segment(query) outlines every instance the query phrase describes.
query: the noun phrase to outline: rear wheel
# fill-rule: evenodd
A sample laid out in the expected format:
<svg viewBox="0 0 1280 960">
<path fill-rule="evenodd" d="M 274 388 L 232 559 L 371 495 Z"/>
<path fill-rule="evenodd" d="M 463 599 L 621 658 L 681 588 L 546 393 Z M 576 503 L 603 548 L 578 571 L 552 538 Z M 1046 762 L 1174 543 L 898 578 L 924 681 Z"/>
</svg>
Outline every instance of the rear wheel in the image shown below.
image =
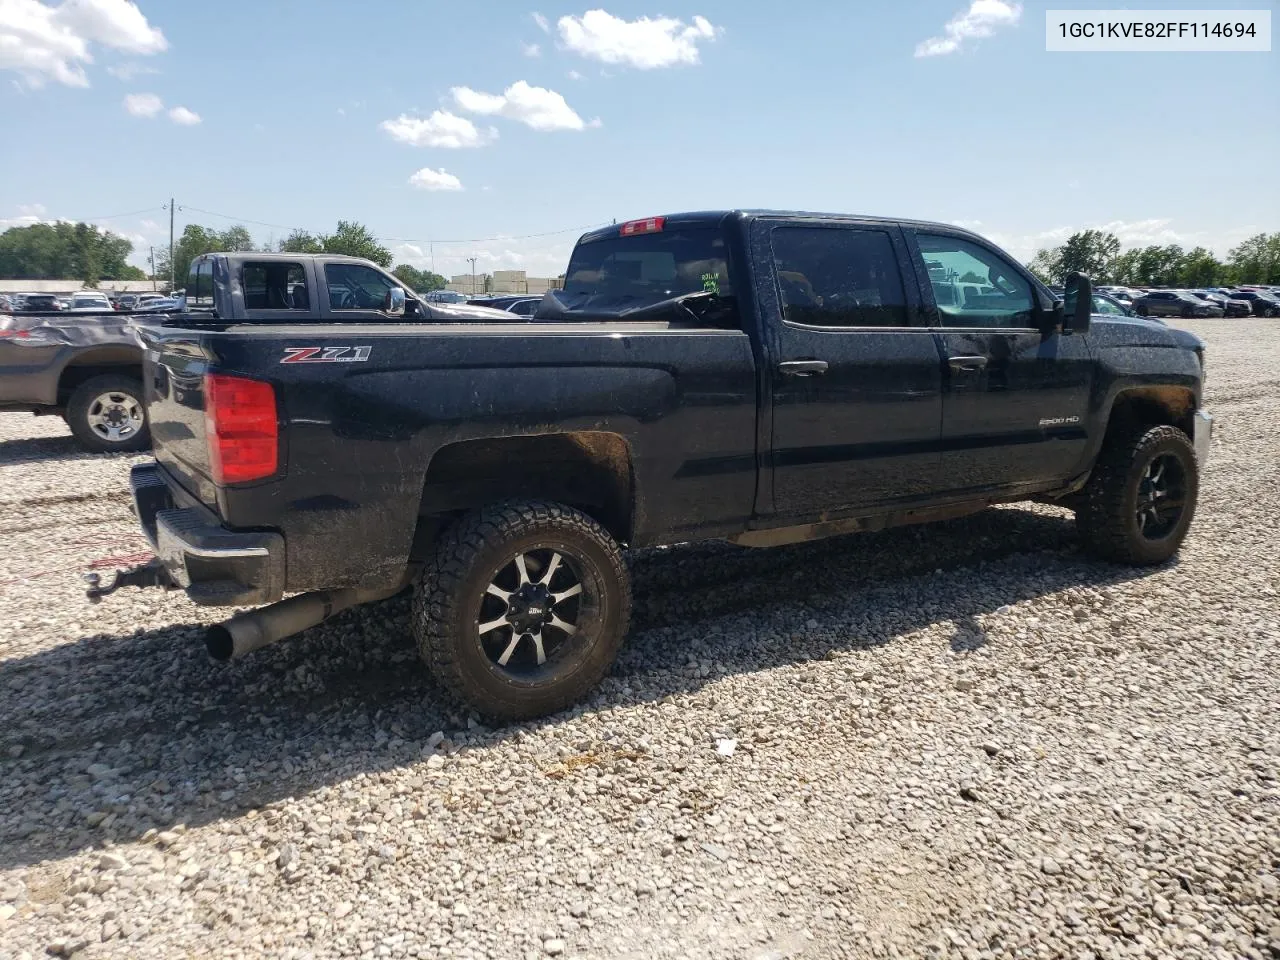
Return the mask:
<svg viewBox="0 0 1280 960">
<path fill-rule="evenodd" d="M 67 404 L 66 420 L 74 436 L 83 447 L 94 452 L 137 451 L 146 449 L 150 443 L 149 427 L 143 398 L 144 394 L 141 382 L 129 376 L 110 374 L 90 378 L 74 390 Z"/>
<path fill-rule="evenodd" d="M 631 599 L 628 574 L 618 545 L 597 522 L 578 510 L 549 501 L 508 501 L 468 513 L 443 533 L 416 587 L 412 620 L 420 654 L 437 679 L 455 696 L 484 715 L 501 720 L 527 719 L 557 712 L 580 699 L 599 682 L 614 661 L 629 624 Z"/>
<path fill-rule="evenodd" d="M 1084 547 L 1099 558 L 1137 565 L 1158 564 L 1170 558 L 1181 546 L 1193 518 L 1198 495 L 1198 466 L 1191 440 L 1175 426 L 1138 427 L 1117 435 L 1107 443 L 1082 494 L 1076 517 Z"/>
</svg>

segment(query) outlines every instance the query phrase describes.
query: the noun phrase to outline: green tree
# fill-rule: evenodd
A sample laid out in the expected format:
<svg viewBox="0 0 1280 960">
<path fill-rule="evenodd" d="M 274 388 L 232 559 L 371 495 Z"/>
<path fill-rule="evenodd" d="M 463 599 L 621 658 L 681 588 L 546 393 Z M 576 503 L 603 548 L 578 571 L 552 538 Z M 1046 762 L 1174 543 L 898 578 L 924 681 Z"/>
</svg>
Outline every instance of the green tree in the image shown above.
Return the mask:
<svg viewBox="0 0 1280 960">
<path fill-rule="evenodd" d="M 1210 251 L 1203 247 L 1196 247 L 1184 256 L 1178 266 L 1177 277 L 1177 285 L 1185 287 L 1207 287 L 1224 283 L 1224 266 Z"/>
<path fill-rule="evenodd" d="M 1048 285 L 1055 285 L 1060 283 L 1062 278 L 1060 248 L 1040 249 L 1027 264 L 1028 269 L 1042 282 Z"/>
<path fill-rule="evenodd" d="M 1185 254 L 1181 246 L 1176 244 L 1167 246 L 1152 245 L 1140 249 L 1137 261 L 1138 284 L 1146 286 L 1177 286 L 1180 266 Z"/>
<path fill-rule="evenodd" d="M 1280 284 L 1280 231 L 1272 234 L 1260 233 L 1246 240 L 1229 252 L 1228 259 L 1228 266 L 1235 275 L 1235 281 L 1241 283 Z"/>
<path fill-rule="evenodd" d="M 411 290 L 418 293 L 425 293 L 442 289 L 446 286 L 447 282 L 444 277 L 427 270 L 420 270 L 408 264 L 400 264 L 391 272 Z"/>
<path fill-rule="evenodd" d="M 1110 270 L 1111 281 L 1118 284 L 1134 286 L 1140 284 L 1137 277 L 1139 250 L 1135 248 L 1119 254 L 1113 259 Z"/>
<path fill-rule="evenodd" d="M 324 252 L 323 238 L 314 236 L 307 231 L 295 229 L 284 239 L 278 242 L 278 252 L 285 252 L 311 254 L 316 254 Z"/>
<path fill-rule="evenodd" d="M 1095 282 L 1107 282 L 1110 277 L 1112 262 L 1119 252 L 1120 242 L 1112 233 L 1090 229 L 1072 234 L 1061 247 L 1039 250 L 1028 266 L 1045 283 L 1060 284 L 1068 273 L 1077 272 L 1087 275 Z"/>
<path fill-rule="evenodd" d="M 54 223 L 39 223 L 24 227 L 13 227 L 0 234 L 0 277 L 15 279 L 73 279 L 94 284 L 100 279 L 117 279 L 129 268 L 126 261 L 133 248 L 127 239 L 85 223 L 60 222 Z"/>
<path fill-rule="evenodd" d="M 175 242 L 173 258 L 175 286 L 179 288 L 185 286 L 191 262 L 196 257 L 206 253 L 223 252 L 252 251 L 255 247 L 248 229 L 241 225 L 235 225 L 223 231 L 195 224 L 187 224 Z M 165 249 L 157 258 L 156 273 L 162 279 L 167 279 L 170 273 L 168 253 Z"/>
<path fill-rule="evenodd" d="M 381 245 L 365 226 L 353 221 L 339 220 L 335 232 L 319 238 L 324 252 L 362 258 L 370 260 L 385 268 L 389 268 L 393 260 L 393 254 L 389 249 Z"/>
</svg>

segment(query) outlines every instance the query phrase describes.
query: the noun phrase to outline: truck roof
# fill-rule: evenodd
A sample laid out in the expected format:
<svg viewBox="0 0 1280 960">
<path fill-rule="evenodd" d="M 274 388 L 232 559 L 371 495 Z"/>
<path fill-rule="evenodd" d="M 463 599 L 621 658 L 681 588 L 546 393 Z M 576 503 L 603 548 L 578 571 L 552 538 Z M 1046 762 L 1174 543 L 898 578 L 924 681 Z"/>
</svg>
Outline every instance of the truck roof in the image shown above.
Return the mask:
<svg viewBox="0 0 1280 960">
<path fill-rule="evenodd" d="M 978 236 L 967 229 L 951 224 L 894 217 L 872 216 L 867 215 L 762 209 L 728 209 L 726 210 L 698 211 L 653 215 L 664 217 L 667 227 L 682 226 L 718 226 L 728 219 L 737 218 L 772 217 L 823 220 L 843 220 L 892 224 L 905 224 L 914 226 L 939 228 Z M 579 238 L 579 242 L 587 242 L 617 236 L 619 223 L 586 232 Z"/>
<path fill-rule="evenodd" d="M 295 262 L 299 260 L 320 260 L 366 264 L 375 262 L 365 258 L 354 257 L 346 255 L 326 253 L 304 253 L 249 251 L 212 251 L 192 258 L 196 260 L 211 256 L 224 257 L 234 259 L 251 259 L 255 261 L 270 260 L 290 261 Z"/>
</svg>

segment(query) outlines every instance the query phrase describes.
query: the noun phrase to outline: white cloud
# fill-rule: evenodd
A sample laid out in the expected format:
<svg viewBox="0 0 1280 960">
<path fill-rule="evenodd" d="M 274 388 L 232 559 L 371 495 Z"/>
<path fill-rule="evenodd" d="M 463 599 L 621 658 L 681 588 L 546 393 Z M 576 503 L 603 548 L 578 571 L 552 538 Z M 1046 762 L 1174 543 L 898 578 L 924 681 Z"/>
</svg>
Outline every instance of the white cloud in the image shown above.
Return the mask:
<svg viewBox="0 0 1280 960">
<path fill-rule="evenodd" d="M 0 69 L 15 71 L 28 86 L 38 87 L 51 80 L 70 86 L 89 86 L 85 66 L 94 62 L 91 47 L 96 44 L 133 54 L 148 55 L 166 50 L 167 42 L 161 31 L 151 26 L 136 5 L 128 0 L 67 0 L 56 6 L 36 0 L 0 0 Z"/>
<path fill-rule="evenodd" d="M 1021 4 L 1004 0 L 973 0 L 967 10 L 957 14 L 944 25 L 944 36 L 930 37 L 916 46 L 915 53 L 916 58 L 951 54 L 961 49 L 965 42 L 991 36 L 996 28 L 1016 25 L 1022 13 Z"/>
<path fill-rule="evenodd" d="M 629 21 L 616 17 L 601 9 L 587 11 L 582 17 L 564 16 L 558 20 L 558 31 L 564 45 L 580 55 L 610 64 L 621 64 L 645 70 L 699 62 L 699 42 L 714 40 L 723 31 L 701 16 L 693 17 L 690 26 L 678 19 L 663 17 L 655 19 L 644 17 Z"/>
<path fill-rule="evenodd" d="M 537 58 L 541 56 L 541 49 L 539 45 L 535 43 L 529 44 L 522 44 L 522 52 L 526 57 Z"/>
<path fill-rule="evenodd" d="M 157 117 L 165 108 L 160 96 L 150 93 L 127 95 L 123 101 L 124 109 L 132 116 L 151 119 Z M 167 111 L 169 119 L 173 122 L 185 126 L 192 126 L 201 123 L 201 116 L 184 106 L 175 106 Z"/>
<path fill-rule="evenodd" d="M 43 216 L 47 211 L 44 205 L 39 203 L 32 204 L 22 204 L 18 205 L 18 211 L 21 216 L 28 217 L 39 218 Z"/>
<path fill-rule="evenodd" d="M 163 108 L 163 102 L 159 96 L 149 93 L 131 94 L 124 97 L 123 102 L 124 109 L 131 115 L 137 117 L 152 118 L 158 115 Z"/>
<path fill-rule="evenodd" d="M 175 123 L 186 126 L 191 126 L 201 124 L 201 118 L 198 114 L 183 106 L 176 106 L 168 111 L 169 118 Z"/>
<path fill-rule="evenodd" d="M 105 68 L 108 74 L 126 83 L 139 76 L 156 74 L 160 72 L 157 68 L 131 61 Z"/>
<path fill-rule="evenodd" d="M 428 118 L 414 117 L 404 113 L 395 119 L 383 121 L 380 125 L 393 139 L 416 146 L 457 149 L 483 146 L 497 138 L 497 131 L 490 127 L 488 131 L 480 131 L 470 120 L 445 111 L 436 110 Z"/>
<path fill-rule="evenodd" d="M 569 130 L 582 130 L 588 125 L 567 103 L 562 95 L 549 89 L 533 86 L 522 80 L 511 85 L 500 95 L 479 92 L 466 87 L 456 87 L 451 91 L 456 105 L 466 112 L 484 115 L 496 115 L 520 122 L 538 131 Z"/>
<path fill-rule="evenodd" d="M 428 167 L 424 167 L 413 174 L 409 179 L 409 183 L 416 188 L 431 191 L 460 191 L 464 189 L 459 178 L 446 172 L 443 168 L 436 170 Z"/>
<path fill-rule="evenodd" d="M 546 17 L 536 11 L 530 15 L 541 31 L 545 33 L 550 33 L 550 24 Z"/>
<path fill-rule="evenodd" d="M 578 81 L 582 79 L 582 74 L 575 70 L 570 70 L 567 75 L 569 79 L 574 81 Z"/>
</svg>

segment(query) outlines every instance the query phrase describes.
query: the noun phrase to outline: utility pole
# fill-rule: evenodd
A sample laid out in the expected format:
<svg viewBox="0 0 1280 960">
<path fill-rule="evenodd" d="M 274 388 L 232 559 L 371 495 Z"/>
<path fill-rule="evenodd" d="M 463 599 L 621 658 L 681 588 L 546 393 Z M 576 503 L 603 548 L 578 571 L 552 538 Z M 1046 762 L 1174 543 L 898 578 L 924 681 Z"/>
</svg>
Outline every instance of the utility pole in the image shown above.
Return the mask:
<svg viewBox="0 0 1280 960">
<path fill-rule="evenodd" d="M 154 256 L 154 246 L 149 247 L 150 252 L 149 256 L 150 270 L 153 287 L 153 291 L 156 291 L 155 263 Z"/>
<path fill-rule="evenodd" d="M 172 293 L 175 287 L 174 240 L 174 225 L 175 205 L 174 200 L 172 196 L 169 202 L 170 222 L 169 252 L 170 262 L 170 282 L 169 293 Z"/>
<path fill-rule="evenodd" d="M 476 284 L 476 263 L 478 258 L 474 256 L 467 258 L 471 265 L 472 288 L 471 292 L 473 296 L 477 295 Z"/>
</svg>

